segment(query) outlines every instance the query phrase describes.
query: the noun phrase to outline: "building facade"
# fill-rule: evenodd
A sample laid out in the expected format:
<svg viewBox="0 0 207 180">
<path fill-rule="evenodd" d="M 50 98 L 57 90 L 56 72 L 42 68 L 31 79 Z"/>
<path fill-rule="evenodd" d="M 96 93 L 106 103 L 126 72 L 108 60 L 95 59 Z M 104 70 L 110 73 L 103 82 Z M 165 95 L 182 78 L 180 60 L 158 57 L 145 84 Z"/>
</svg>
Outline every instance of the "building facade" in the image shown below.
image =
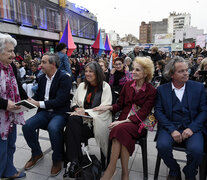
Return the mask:
<svg viewBox="0 0 207 180">
<path fill-rule="evenodd" d="M 39 51 L 43 53 L 47 51 L 54 52 L 56 44 L 60 41 L 61 35 L 64 30 L 67 20 L 69 20 L 70 24 L 71 32 L 75 43 L 77 47 L 76 51 L 90 54 L 91 50 L 90 45 L 92 45 L 97 35 L 98 27 L 97 18 L 85 8 L 76 5 L 72 3 L 61 0 L 60 1 L 56 0 L 4 0 L 0 5 L 0 32 L 4 33 L 8 33 L 12 35 L 18 42 L 17 48 L 16 50 L 22 54 L 24 50 L 26 50 L 32 53 L 34 51 Z"/>
<path fill-rule="evenodd" d="M 120 40 L 120 37 L 118 33 L 117 33 L 113 30 L 112 30 L 108 32 L 108 37 L 112 46 L 114 46 L 118 44 Z"/>
<path fill-rule="evenodd" d="M 139 35 L 139 43 L 151 43 L 152 41 L 152 25 L 150 24 L 146 24 L 145 22 L 141 22 L 140 30 Z"/>
<path fill-rule="evenodd" d="M 191 21 L 191 15 L 188 13 L 179 13 L 173 12 L 172 14 L 171 12 L 168 18 L 168 33 L 172 33 L 173 35 L 173 39 L 175 39 L 176 30 L 177 31 L 178 31 L 188 27 L 190 27 Z"/>
<path fill-rule="evenodd" d="M 155 34 L 167 34 L 168 32 L 168 19 L 166 18 L 161 21 L 150 21 L 149 24 L 151 24 L 151 30 L 152 42 L 150 43 L 155 43 Z"/>
</svg>

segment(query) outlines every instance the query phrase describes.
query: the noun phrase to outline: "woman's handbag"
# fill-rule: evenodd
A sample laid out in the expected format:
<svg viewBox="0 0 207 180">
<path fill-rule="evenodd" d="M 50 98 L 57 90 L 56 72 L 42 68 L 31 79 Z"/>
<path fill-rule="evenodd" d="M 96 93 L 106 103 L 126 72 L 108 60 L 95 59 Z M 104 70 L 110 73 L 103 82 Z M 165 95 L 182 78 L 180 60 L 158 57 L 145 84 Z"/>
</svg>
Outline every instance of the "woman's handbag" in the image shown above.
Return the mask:
<svg viewBox="0 0 207 180">
<path fill-rule="evenodd" d="M 88 151 L 86 147 L 82 147 L 82 151 L 84 151 L 84 153 L 81 164 L 81 169 L 75 174 L 75 178 L 65 177 L 62 179 L 66 180 L 73 180 L 71 179 L 78 180 L 100 180 L 102 171 L 102 167 L 101 163 L 97 158 L 95 155 L 89 155 Z"/>
<path fill-rule="evenodd" d="M 145 120 L 143 122 L 139 116 L 138 117 L 137 113 L 140 108 L 140 107 L 135 104 L 133 104 L 131 109 L 128 115 L 128 117 L 132 115 L 136 115 L 137 118 L 140 122 L 140 126 L 138 132 L 141 133 L 141 130 L 144 128 L 149 129 L 147 130 L 153 131 L 154 128 L 157 122 L 156 118 L 155 117 L 153 112 L 149 113 L 149 114 Z"/>
<path fill-rule="evenodd" d="M 101 163 L 97 158 L 95 155 L 91 155 L 87 154 L 83 156 L 83 159 L 81 165 L 82 163 L 82 169 L 81 176 L 80 180 L 100 180 L 101 176 L 102 168 Z M 89 160 L 91 163 L 87 165 L 87 163 L 85 163 Z M 85 166 L 83 165 L 86 164 Z M 90 157 L 90 161 L 89 159 Z"/>
</svg>

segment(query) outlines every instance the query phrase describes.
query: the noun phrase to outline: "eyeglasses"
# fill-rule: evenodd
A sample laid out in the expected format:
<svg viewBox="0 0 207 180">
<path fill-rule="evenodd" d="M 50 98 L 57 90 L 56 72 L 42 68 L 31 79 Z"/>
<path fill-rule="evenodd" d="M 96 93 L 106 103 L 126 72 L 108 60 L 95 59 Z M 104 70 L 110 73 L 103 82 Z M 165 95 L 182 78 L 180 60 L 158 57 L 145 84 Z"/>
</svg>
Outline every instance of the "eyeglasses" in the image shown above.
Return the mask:
<svg viewBox="0 0 207 180">
<path fill-rule="evenodd" d="M 115 66 L 121 66 L 122 64 L 123 63 L 119 63 L 115 64 Z"/>
</svg>

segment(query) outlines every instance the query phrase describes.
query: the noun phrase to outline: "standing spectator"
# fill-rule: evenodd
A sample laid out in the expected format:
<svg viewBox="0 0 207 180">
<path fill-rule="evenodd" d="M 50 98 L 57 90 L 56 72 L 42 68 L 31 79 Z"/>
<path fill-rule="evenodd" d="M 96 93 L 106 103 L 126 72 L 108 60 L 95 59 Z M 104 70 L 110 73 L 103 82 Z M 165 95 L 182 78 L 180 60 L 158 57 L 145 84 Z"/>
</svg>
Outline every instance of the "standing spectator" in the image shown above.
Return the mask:
<svg viewBox="0 0 207 180">
<path fill-rule="evenodd" d="M 155 65 L 157 61 L 162 60 L 162 58 L 158 51 L 158 47 L 155 46 L 151 48 L 151 53 L 145 54 L 148 55 L 149 55 L 154 63 L 154 65 Z"/>
<path fill-rule="evenodd" d="M 58 44 L 56 48 L 58 56 L 59 56 L 60 60 L 60 64 L 59 69 L 65 73 L 68 73 L 71 77 L 72 75 L 71 66 L 69 62 L 68 57 L 66 53 L 67 52 L 67 48 L 66 44 L 62 43 Z"/>
<path fill-rule="evenodd" d="M 129 71 L 130 73 L 133 69 L 132 64 L 132 59 L 130 57 L 126 57 L 124 61 L 125 69 Z"/>
<path fill-rule="evenodd" d="M 121 50 L 123 49 L 123 47 L 119 45 L 117 45 L 112 48 L 114 48 L 114 52 L 112 54 L 112 63 L 114 64 L 115 63 L 115 59 L 118 57 L 122 57 L 124 55 Z"/>
<path fill-rule="evenodd" d="M 203 47 L 201 54 L 205 57 L 207 57 L 207 52 L 205 47 Z"/>
<path fill-rule="evenodd" d="M 181 174 L 180 167 L 176 161 L 173 156 L 172 149 L 173 145 L 177 143 L 178 145 L 182 143 L 186 146 L 187 159 L 187 163 L 183 170 L 186 180 L 196 180 L 197 170 L 203 159 L 203 154 L 204 144 L 203 134 L 206 130 L 204 124 L 207 118 L 207 105 L 205 91 L 203 84 L 193 81 L 188 80 L 188 64 L 183 58 L 179 57 L 174 57 L 166 66 L 164 74 L 167 79 L 171 81 L 171 82 L 162 85 L 157 88 L 158 93 L 155 108 L 155 116 L 158 121 L 157 142 L 157 148 L 159 156 L 161 157 L 169 169 L 169 174 L 166 180 L 181 180 Z"/>
<path fill-rule="evenodd" d="M 30 69 L 30 68 L 32 57 L 30 54 L 30 51 L 29 53 L 26 49 L 24 52 L 24 61 L 26 64 L 25 69 L 26 71 Z"/>
<path fill-rule="evenodd" d="M 186 52 L 183 50 L 180 54 L 179 56 L 185 59 L 186 58 L 187 58 Z"/>
<path fill-rule="evenodd" d="M 22 62 L 23 60 L 23 59 L 19 52 L 17 52 L 16 55 L 15 60 L 19 62 Z"/>
<path fill-rule="evenodd" d="M 207 72 L 206 74 L 207 70 L 207 58 L 204 58 L 199 66 L 197 71 L 195 72 L 194 77 L 195 75 L 195 80 L 203 83 L 206 91 L 207 92 Z M 200 71 L 203 71 L 204 74 L 199 74 L 203 72 Z M 207 93 L 205 94 L 207 95 Z"/>
<path fill-rule="evenodd" d="M 197 45 L 195 49 L 196 51 L 196 56 L 197 58 L 199 54 L 200 55 L 202 51 L 202 47 L 201 49 L 200 45 Z"/>
<path fill-rule="evenodd" d="M 199 54 L 201 55 L 198 55 L 196 62 L 192 67 L 191 70 L 190 79 L 194 80 L 195 78 L 194 73 L 195 75 L 195 73 L 198 69 L 198 68 L 201 63 L 201 62 L 203 59 L 204 58 L 203 55 Z"/>
<path fill-rule="evenodd" d="M 140 45 L 135 45 L 134 48 L 134 50 L 130 53 L 127 55 L 131 58 L 132 62 L 135 58 L 135 57 L 140 56 L 144 56 L 144 53 L 143 55 L 144 52 L 142 52 L 140 47 L 138 46 Z"/>
<path fill-rule="evenodd" d="M 72 58 L 70 59 L 72 63 L 71 62 L 71 66 L 73 77 L 73 81 L 77 81 L 77 77 L 79 76 L 80 70 L 79 62 L 78 62 L 77 58 Z"/>
<path fill-rule="evenodd" d="M 162 60 L 166 60 L 166 56 L 167 57 L 165 52 L 160 50 L 159 49 L 159 53 L 162 59 Z"/>
<path fill-rule="evenodd" d="M 19 109 L 20 108 L 14 104 L 22 99 L 26 99 L 28 98 L 26 94 L 21 86 L 21 83 L 17 81 L 17 73 L 16 68 L 12 61 L 15 58 L 14 49 L 17 43 L 15 39 L 8 35 L 0 33 L 0 91 L 0 178 L 5 178 L 12 179 L 24 177 L 27 175 L 23 172 L 18 172 L 16 168 L 14 167 L 13 158 L 15 152 L 16 132 L 17 134 L 16 125 L 18 124 L 22 125 L 25 124 L 23 113 L 15 113 L 11 111 Z"/>
</svg>

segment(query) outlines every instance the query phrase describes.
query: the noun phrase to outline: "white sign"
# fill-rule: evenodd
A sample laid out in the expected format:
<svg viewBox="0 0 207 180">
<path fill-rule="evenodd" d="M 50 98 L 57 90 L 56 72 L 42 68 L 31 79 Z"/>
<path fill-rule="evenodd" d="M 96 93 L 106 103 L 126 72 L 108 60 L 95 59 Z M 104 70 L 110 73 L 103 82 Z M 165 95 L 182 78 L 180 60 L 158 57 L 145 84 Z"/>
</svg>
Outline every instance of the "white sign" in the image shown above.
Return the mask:
<svg viewBox="0 0 207 180">
<path fill-rule="evenodd" d="M 196 47 L 198 44 L 201 48 L 205 47 L 206 37 L 205 35 L 197 35 L 196 38 Z"/>
<path fill-rule="evenodd" d="M 174 43 L 172 44 L 171 45 L 171 50 L 174 51 L 182 51 L 183 49 L 183 43 Z"/>
<path fill-rule="evenodd" d="M 175 43 L 182 43 L 183 41 L 183 30 L 176 30 L 175 33 Z"/>
<path fill-rule="evenodd" d="M 155 34 L 155 44 L 171 44 L 172 42 L 172 34 Z"/>
</svg>

